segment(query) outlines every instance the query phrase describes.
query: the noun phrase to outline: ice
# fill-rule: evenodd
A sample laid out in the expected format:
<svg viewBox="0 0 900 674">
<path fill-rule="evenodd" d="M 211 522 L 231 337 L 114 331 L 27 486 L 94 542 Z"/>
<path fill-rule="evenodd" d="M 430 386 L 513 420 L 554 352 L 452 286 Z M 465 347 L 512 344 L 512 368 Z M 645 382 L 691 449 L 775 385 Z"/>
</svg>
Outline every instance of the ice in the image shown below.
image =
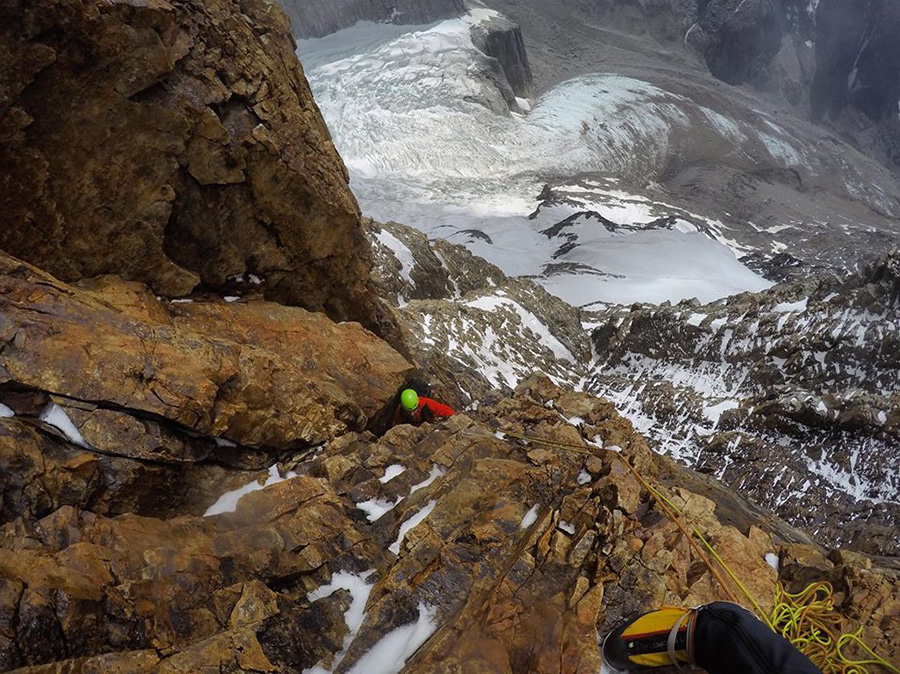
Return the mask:
<svg viewBox="0 0 900 674">
<path fill-rule="evenodd" d="M 780 569 L 779 558 L 777 554 L 771 553 L 767 553 L 765 556 L 765 561 L 778 573 Z"/>
<path fill-rule="evenodd" d="M 15 412 L 9 407 L 4 404 L 0 403 L 0 418 L 10 418 L 15 416 Z"/>
<path fill-rule="evenodd" d="M 58 429 L 73 444 L 88 449 L 90 448 L 76 427 L 63 409 L 56 404 L 51 402 L 41 412 L 39 418 L 46 423 Z"/>
<path fill-rule="evenodd" d="M 417 621 L 397 628 L 388 633 L 357 661 L 347 674 L 398 674 L 403 668 L 407 659 L 415 653 L 430 637 L 437 629 L 436 608 L 424 603 L 419 603 L 418 607 L 419 615 Z"/>
<path fill-rule="evenodd" d="M 227 439 L 219 437 L 215 437 L 214 440 L 217 446 L 221 448 L 233 448 L 238 446 L 237 443 Z"/>
<path fill-rule="evenodd" d="M 226 296 L 223 298 L 226 303 L 232 303 L 236 302 L 241 299 L 239 296 Z"/>
<path fill-rule="evenodd" d="M 343 660 L 350 646 L 357 635 L 365 617 L 365 608 L 372 589 L 374 585 L 366 582 L 376 571 L 370 570 L 360 574 L 356 574 L 348 572 L 337 572 L 332 578 L 330 583 L 321 587 L 307 595 L 308 601 L 313 602 L 328 596 L 340 589 L 348 590 L 351 594 L 351 603 L 344 615 L 344 619 L 349 631 L 344 639 L 341 651 L 335 655 L 332 668 L 326 669 L 320 666 L 304 669 L 302 674 L 331 674 Z"/>
<path fill-rule="evenodd" d="M 567 522 L 560 520 L 558 524 L 558 528 L 570 535 L 575 535 L 575 527 L 571 524 Z"/>
<path fill-rule="evenodd" d="M 772 285 L 743 266 L 729 248 L 734 242 L 716 240 L 698 230 L 696 217 L 670 206 L 599 183 L 576 186 L 591 195 L 584 207 L 618 224 L 645 224 L 667 214 L 680 217 L 673 228 L 611 232 L 594 221 L 578 225 L 578 246 L 556 259 L 560 242 L 540 232 L 575 212 L 554 208 L 531 221 L 545 177 L 589 172 L 646 179 L 667 159 L 670 145 L 677 144 L 692 126 L 699 142 L 726 139 L 731 147 L 742 131 L 724 115 L 640 80 L 608 74 L 586 75 L 564 82 L 534 101 L 528 116 L 498 114 L 505 104 L 499 91 L 482 73 L 491 66 L 471 42 L 470 26 L 484 17 L 479 9 L 473 16 L 404 30 L 394 26 L 361 25 L 318 40 L 299 41 L 298 52 L 319 104 L 351 174 L 351 185 L 365 213 L 383 221 L 394 220 L 418 227 L 428 235 L 464 245 L 513 276 L 532 276 L 549 291 L 578 306 L 600 301 L 620 303 L 674 301 L 695 297 L 705 302 L 739 292 L 760 290 Z M 384 237 L 408 274 L 413 265 L 401 242 Z M 545 266 L 558 262 L 574 265 L 545 273 Z M 485 236 L 473 236 L 468 230 L 480 230 Z"/>
<path fill-rule="evenodd" d="M 238 503 L 243 496 L 250 493 L 261 490 L 271 485 L 276 484 L 297 477 L 296 473 L 292 471 L 288 471 L 284 476 L 280 475 L 277 464 L 269 468 L 266 480 L 261 484 L 257 479 L 239 488 L 225 493 L 213 504 L 204 512 L 204 517 L 212 516 L 224 513 L 236 511 Z"/>
<path fill-rule="evenodd" d="M 417 513 L 407 520 L 401 525 L 398 537 L 389 547 L 389 550 L 396 555 L 399 554 L 401 545 L 407 534 L 411 530 L 427 518 L 436 505 L 437 500 L 430 500 L 428 504 Z"/>
<path fill-rule="evenodd" d="M 381 499 L 372 499 L 356 504 L 357 509 L 361 510 L 367 514 L 367 519 L 371 522 L 375 522 L 388 512 L 397 506 L 403 500 L 402 497 L 393 502 Z"/>
<path fill-rule="evenodd" d="M 436 464 L 433 464 L 429 477 L 424 481 L 412 486 L 410 490 L 410 495 L 429 486 L 437 479 L 446 474 L 446 470 L 445 470 Z"/>
<path fill-rule="evenodd" d="M 539 507 L 536 503 L 527 513 L 526 513 L 522 520 L 520 524 L 520 529 L 524 530 L 532 526 L 537 519 Z"/>
<path fill-rule="evenodd" d="M 407 470 L 404 466 L 397 464 L 393 464 L 387 468 L 383 477 L 379 478 L 379 481 L 384 484 L 390 481 L 405 472 Z"/>
<path fill-rule="evenodd" d="M 577 477 L 577 482 L 580 486 L 588 483 L 592 481 L 592 477 L 590 473 L 583 468 Z"/>
<path fill-rule="evenodd" d="M 173 304 L 184 304 L 193 303 L 194 301 L 193 299 L 187 298 L 179 298 L 177 299 L 173 299 L 169 301 Z"/>
</svg>

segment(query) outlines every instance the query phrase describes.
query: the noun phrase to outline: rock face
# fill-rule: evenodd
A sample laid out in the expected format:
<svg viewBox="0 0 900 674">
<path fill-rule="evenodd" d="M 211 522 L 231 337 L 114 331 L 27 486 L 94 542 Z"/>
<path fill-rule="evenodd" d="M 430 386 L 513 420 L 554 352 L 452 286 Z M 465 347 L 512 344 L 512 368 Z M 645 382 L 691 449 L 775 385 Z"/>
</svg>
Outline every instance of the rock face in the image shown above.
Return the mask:
<svg viewBox="0 0 900 674">
<path fill-rule="evenodd" d="M 382 296 L 396 302 L 403 340 L 414 359 L 442 397 L 459 407 L 477 406 L 500 391 L 510 391 L 537 370 L 574 387 L 585 373 L 585 365 L 590 358 L 590 345 L 581 324 L 578 311 L 529 280 L 507 278 L 499 269 L 468 252 L 464 247 L 439 240 L 431 242 L 419 231 L 397 223 L 378 224 L 370 221 L 368 230 L 376 260 L 373 276 Z"/>
<path fill-rule="evenodd" d="M 111 520 L 66 506 L 32 525 L 16 520 L 0 529 L 1 668 L 33 673 L 73 671 L 190 672 L 217 665 L 227 671 L 298 672 L 317 664 L 337 672 L 370 671 L 372 652 L 392 651 L 384 637 L 401 628 L 409 647 L 388 653 L 397 671 L 430 672 L 437 668 L 473 672 L 587 672 L 601 669 L 597 634 L 622 615 L 661 603 L 694 604 L 720 597 L 722 592 L 674 523 L 663 517 L 615 452 L 599 448 L 618 446 L 647 479 L 667 481 L 663 490 L 685 509 L 690 524 L 702 528 L 765 607 L 770 607 L 776 574 L 763 557 L 780 549 L 761 528 L 722 525 L 727 512 L 678 484 L 685 471 L 652 454 L 607 402 L 582 394 L 565 393 L 545 380 L 534 379 L 481 416 L 493 425 L 460 415 L 438 426 L 398 427 L 379 440 L 354 433 L 333 440 L 318 456 L 294 466 L 299 476 L 243 498 L 235 513 L 203 519 L 184 517 L 163 521 L 126 515 Z M 899 655 L 896 629 L 898 593 L 896 573 L 874 567 L 863 556 L 826 558 L 814 546 L 795 545 L 781 549 L 785 572 L 798 582 L 811 573 L 827 573 L 853 586 L 844 608 L 858 616 L 866 637 L 891 662 Z M 504 430 L 584 446 L 584 453 L 569 452 L 498 436 Z M 580 417 L 578 429 L 564 419 Z"/>
<path fill-rule="evenodd" d="M 322 314 L 260 301 L 245 303 L 206 302 L 162 303 L 142 285 L 104 277 L 81 288 L 71 287 L 11 257 L 0 256 L 0 401 L 16 415 L 0 420 L 1 513 L 6 518 L 27 514 L 38 516 L 67 504 L 107 513 L 133 512 L 154 515 L 205 508 L 228 485 L 248 477 L 225 469 L 257 469 L 271 464 L 280 453 L 322 443 L 337 434 L 362 429 L 381 411 L 412 368 L 401 356 L 358 324 L 335 325 Z M 72 424 L 70 431 L 47 417 L 54 408 Z"/>
<path fill-rule="evenodd" d="M 0 165 L 5 181 L 0 200 L 5 219 L 0 235 L 0 248 L 67 281 L 111 273 L 147 283 L 157 294 L 169 297 L 186 295 L 197 287 L 229 294 L 236 278 L 252 273 L 265 297 L 379 328 L 378 305 L 367 286 L 371 261 L 360 228 L 358 207 L 348 187 L 346 173 L 296 59 L 287 17 L 269 0 L 81 1 L 44 0 L 26 5 L 7 3 L 0 11 Z"/>
<path fill-rule="evenodd" d="M 897 395 L 900 293 L 898 282 L 900 259 L 895 252 L 848 279 L 829 278 L 786 285 L 755 295 L 744 294 L 704 306 L 688 301 L 675 306 L 618 308 L 597 315 L 593 339 L 597 360 L 587 388 L 610 398 L 653 439 L 653 446 L 713 475 L 832 544 L 852 545 L 874 553 L 897 555 L 898 497 L 900 486 L 894 466 L 900 434 L 900 399 Z"/>
<path fill-rule="evenodd" d="M 460 408 L 473 408 L 496 397 L 495 391 L 513 388 L 536 369 L 568 387 L 585 389 L 612 400 L 647 437 L 652 447 L 719 479 L 831 545 L 849 545 L 875 554 L 898 555 L 895 531 L 900 519 L 894 457 L 898 440 L 896 383 L 900 378 L 896 356 L 898 315 L 897 254 L 881 259 L 850 278 L 823 277 L 774 288 L 759 294 L 744 294 L 703 306 L 694 301 L 658 306 L 611 307 L 601 312 L 578 311 L 526 280 L 510 280 L 458 246 L 439 241 L 429 243 L 422 234 L 392 223 L 369 228 L 377 258 L 375 277 L 384 297 L 397 297 L 399 323 L 414 358 L 442 396 Z M 583 341 L 584 330 L 592 330 L 593 351 Z"/>
<path fill-rule="evenodd" d="M 496 15 L 472 27 L 472 33 L 474 45 L 487 55 L 497 60 L 501 67 L 505 78 L 518 98 L 530 98 L 533 93 L 533 79 L 520 26 L 502 15 Z"/>
<path fill-rule="evenodd" d="M 320 37 L 351 26 L 360 21 L 387 22 L 403 25 L 420 25 L 459 16 L 465 12 L 463 0 L 279 0 L 291 19 L 294 33 L 298 38 L 309 38 Z"/>
</svg>

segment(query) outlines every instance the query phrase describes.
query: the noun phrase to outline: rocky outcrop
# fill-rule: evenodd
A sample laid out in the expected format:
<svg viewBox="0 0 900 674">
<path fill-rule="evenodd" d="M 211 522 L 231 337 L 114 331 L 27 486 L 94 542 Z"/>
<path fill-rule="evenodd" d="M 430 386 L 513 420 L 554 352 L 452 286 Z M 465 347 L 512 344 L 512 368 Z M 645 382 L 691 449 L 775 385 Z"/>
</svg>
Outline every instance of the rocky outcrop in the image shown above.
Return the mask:
<svg viewBox="0 0 900 674">
<path fill-rule="evenodd" d="M 515 95 L 520 98 L 530 98 L 533 93 L 533 78 L 520 26 L 502 15 L 495 14 L 472 27 L 473 42 L 478 49 L 498 62 L 505 78 Z"/>
<path fill-rule="evenodd" d="M 354 433 L 333 440 L 314 458 L 295 465 L 298 476 L 244 497 L 234 513 L 203 519 L 184 517 L 163 521 L 126 515 L 112 520 L 65 507 L 32 526 L 13 521 L 0 530 L 1 668 L 27 667 L 21 672 L 118 671 L 189 672 L 216 665 L 229 671 L 298 672 L 318 664 L 336 672 L 369 671 L 374 652 L 393 663 L 392 671 L 429 672 L 439 667 L 470 672 L 581 672 L 601 669 L 597 634 L 625 614 L 662 603 L 691 605 L 720 597 L 722 592 L 677 527 L 660 512 L 618 457 L 627 457 L 648 480 L 677 467 L 652 453 L 606 401 L 567 392 L 536 378 L 480 416 L 492 425 L 461 414 L 438 426 L 398 427 L 379 440 Z M 763 529 L 729 527 L 715 504 L 675 483 L 663 490 L 686 511 L 690 524 L 702 528 L 765 608 L 769 608 L 777 574 L 763 558 L 780 548 Z M 866 580 L 845 600 L 859 609 L 880 601 L 879 612 L 857 616 L 868 637 L 890 661 L 898 656 L 895 612 L 898 585 L 892 572 L 872 567 L 870 560 L 843 556 L 841 574 Z M 822 555 L 815 546 L 780 551 L 794 578 L 802 576 Z M 585 447 L 580 454 L 502 436 L 505 430 Z M 578 429 L 564 419 L 580 417 Z"/>
<path fill-rule="evenodd" d="M 184 296 L 198 287 L 230 295 L 237 278 L 252 274 L 265 298 L 327 313 L 338 320 L 355 319 L 381 331 L 379 306 L 367 286 L 371 261 L 360 227 L 358 206 L 348 187 L 346 170 L 335 150 L 295 55 L 287 17 L 269 0 L 78 1 L 46 0 L 37 3 L 5 5 L 0 11 L 0 168 L 6 180 L 0 200 L 5 219 L 0 235 L 0 248 L 67 281 L 111 273 L 147 283 L 157 294 L 168 297 Z"/>
<path fill-rule="evenodd" d="M 597 315 L 593 341 L 598 359 L 587 388 L 614 400 L 653 439 L 652 446 L 722 480 L 832 544 L 851 545 L 874 553 L 897 555 L 898 495 L 900 488 L 893 460 L 900 437 L 900 399 L 897 394 L 900 293 L 897 286 L 898 257 L 895 252 L 848 279 L 827 278 L 781 286 L 756 295 L 744 294 L 704 306 L 688 301 L 675 306 L 616 308 Z"/>
<path fill-rule="evenodd" d="M 527 279 L 509 279 L 499 269 L 460 246 L 440 239 L 431 242 L 421 232 L 397 223 L 370 223 L 368 231 L 377 262 L 372 275 L 383 297 L 396 301 L 398 322 L 410 355 L 441 396 L 459 407 L 477 406 L 502 391 L 509 391 L 536 371 L 543 373 L 574 387 L 584 374 L 584 365 L 590 358 L 590 344 L 580 322 L 580 312 Z"/>
<path fill-rule="evenodd" d="M 237 480 L 247 481 L 245 471 L 270 465 L 281 453 L 315 445 L 350 430 L 362 430 L 381 411 L 412 368 L 401 356 L 357 323 L 335 324 L 322 314 L 265 302 L 161 302 L 142 285 L 105 277 L 79 287 L 69 286 L 13 258 L 0 255 L 0 401 L 16 416 L 0 419 L 1 513 L 6 518 L 28 514 L 37 517 L 66 504 L 105 513 L 132 512 L 155 515 L 204 508 L 222 491 Z"/>
<path fill-rule="evenodd" d="M 462 15 L 465 11 L 463 0 L 278 0 L 291 18 L 294 34 L 299 38 L 311 38 L 320 37 L 354 25 L 361 21 L 392 23 L 403 25 L 421 25 Z"/>
</svg>

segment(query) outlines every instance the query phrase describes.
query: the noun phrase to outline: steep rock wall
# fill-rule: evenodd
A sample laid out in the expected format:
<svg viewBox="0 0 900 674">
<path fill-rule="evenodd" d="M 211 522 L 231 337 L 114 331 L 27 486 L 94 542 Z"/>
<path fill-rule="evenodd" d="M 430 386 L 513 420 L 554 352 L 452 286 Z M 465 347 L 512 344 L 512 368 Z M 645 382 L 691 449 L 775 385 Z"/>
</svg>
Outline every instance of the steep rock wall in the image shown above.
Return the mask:
<svg viewBox="0 0 900 674">
<path fill-rule="evenodd" d="M 404 25 L 418 25 L 458 16 L 464 13 L 463 0 L 279 0 L 291 18 L 294 34 L 300 38 L 320 37 L 351 26 L 360 21 L 389 22 Z"/>
<path fill-rule="evenodd" d="M 476 46 L 487 55 L 497 60 L 505 77 L 516 96 L 523 98 L 529 98 L 533 92 L 533 78 L 520 26 L 502 16 L 497 16 L 474 27 L 472 31 L 473 40 Z"/>
<path fill-rule="evenodd" d="M 4 3 L 0 8 L 0 151 L 0 208 L 6 217 L 0 235 L 1 248 L 68 281 L 110 273 L 147 283 L 157 294 L 172 297 L 189 293 L 196 287 L 227 293 L 234 276 L 254 274 L 266 298 L 378 326 L 378 308 L 367 286 L 371 262 L 347 176 L 295 56 L 287 18 L 271 0 L 77 0 L 42 0 L 30 4 Z"/>
</svg>

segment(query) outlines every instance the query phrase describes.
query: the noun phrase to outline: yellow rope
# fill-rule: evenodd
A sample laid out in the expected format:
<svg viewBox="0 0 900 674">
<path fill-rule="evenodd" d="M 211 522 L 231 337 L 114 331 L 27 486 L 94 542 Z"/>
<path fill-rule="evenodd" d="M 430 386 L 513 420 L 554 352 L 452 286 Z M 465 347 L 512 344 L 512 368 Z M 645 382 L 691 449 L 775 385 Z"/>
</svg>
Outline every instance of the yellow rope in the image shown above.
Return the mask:
<svg viewBox="0 0 900 674">
<path fill-rule="evenodd" d="M 869 665 L 879 666 L 895 674 L 900 674 L 900 670 L 879 657 L 862 639 L 862 627 L 851 633 L 841 634 L 842 619 L 834 610 L 833 586 L 826 582 L 818 582 L 810 585 L 801 592 L 794 594 L 787 592 L 780 582 L 777 587 L 775 605 L 771 618 L 774 629 L 807 656 L 825 674 L 867 674 Z M 856 659 L 848 653 L 849 648 L 864 654 L 864 659 Z"/>
<path fill-rule="evenodd" d="M 834 609 L 833 587 L 827 582 L 813 583 L 797 595 L 787 592 L 781 582 L 777 583 L 775 600 L 772 615 L 767 615 L 746 587 L 700 531 L 693 526 L 691 530 L 752 605 L 758 615 L 772 630 L 781 635 L 803 653 L 825 674 L 870 674 L 867 665 L 879 666 L 894 674 L 900 674 L 900 670 L 879 657 L 862 639 L 862 627 L 851 633 L 841 634 L 842 618 Z M 626 467 L 638 481 L 661 505 L 666 514 L 683 532 L 725 592 L 734 600 L 731 590 L 710 561 L 694 543 L 678 518 L 684 514 L 679 507 L 653 486 L 619 452 L 612 452 Z M 537 437 L 502 431 L 507 436 L 586 455 L 596 454 L 577 445 L 552 441 Z M 854 659 L 844 651 L 853 647 L 864 653 L 867 659 Z"/>
</svg>

